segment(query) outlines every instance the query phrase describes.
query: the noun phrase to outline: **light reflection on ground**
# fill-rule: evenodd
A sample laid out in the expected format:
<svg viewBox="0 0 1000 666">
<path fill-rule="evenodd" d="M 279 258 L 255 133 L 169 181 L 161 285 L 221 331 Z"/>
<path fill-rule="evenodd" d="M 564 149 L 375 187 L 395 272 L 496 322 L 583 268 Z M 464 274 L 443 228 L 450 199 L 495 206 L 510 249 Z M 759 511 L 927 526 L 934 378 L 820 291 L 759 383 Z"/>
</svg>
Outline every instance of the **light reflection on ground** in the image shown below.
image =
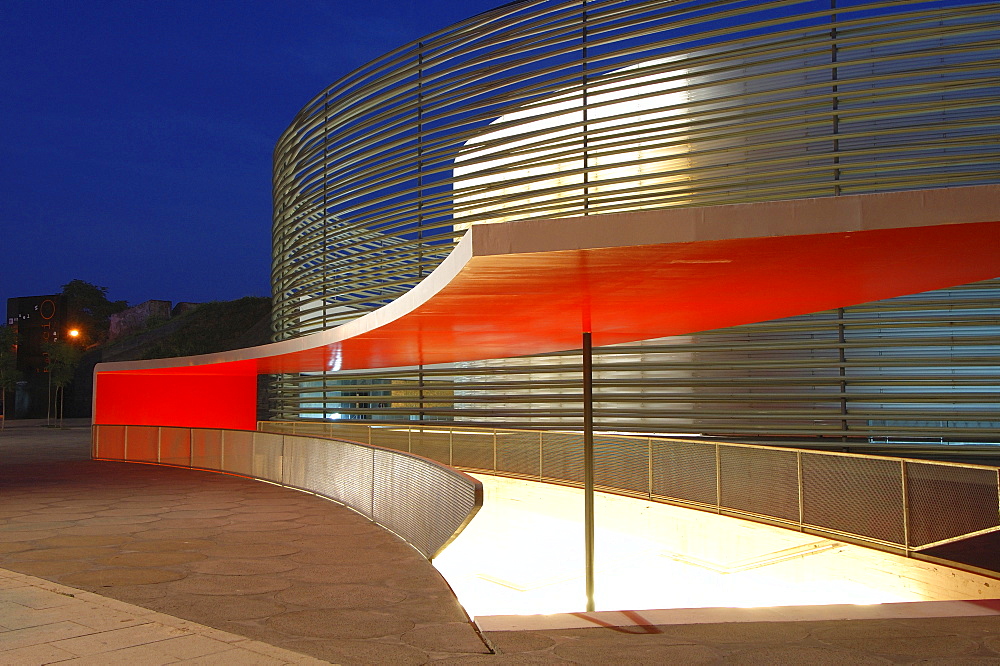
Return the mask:
<svg viewBox="0 0 1000 666">
<path fill-rule="evenodd" d="M 924 584 L 927 566 L 896 556 L 791 531 L 693 510 L 598 493 L 595 500 L 596 530 L 596 610 L 832 604 L 865 604 L 965 597 L 960 593 L 947 594 Z M 529 614 L 582 611 L 585 607 L 583 564 L 582 490 L 482 475 L 474 475 L 484 482 L 484 507 L 470 525 L 434 562 L 452 587 L 470 615 Z"/>
</svg>

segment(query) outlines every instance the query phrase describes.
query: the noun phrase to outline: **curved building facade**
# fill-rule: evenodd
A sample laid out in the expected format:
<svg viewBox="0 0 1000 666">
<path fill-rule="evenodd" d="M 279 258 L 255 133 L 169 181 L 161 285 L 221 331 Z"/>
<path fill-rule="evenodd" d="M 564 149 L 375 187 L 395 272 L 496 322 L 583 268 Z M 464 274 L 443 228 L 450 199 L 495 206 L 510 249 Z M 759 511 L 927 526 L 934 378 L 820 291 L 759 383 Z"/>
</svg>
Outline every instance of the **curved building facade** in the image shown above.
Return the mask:
<svg viewBox="0 0 1000 666">
<path fill-rule="evenodd" d="M 397 49 L 340 79 L 306 105 L 276 145 L 274 160 L 273 292 L 275 340 L 287 340 L 338 326 L 397 299 L 433 271 L 470 225 L 678 207 L 693 207 L 1000 183 L 1000 12 L 994 2 L 808 2 L 528 1 L 507 4 Z M 1000 443 L 1000 279 L 787 319 L 595 349 L 595 417 L 598 428 L 756 438 Z M 581 419 L 579 353 L 381 370 L 277 376 L 273 418 L 446 421 L 571 428 Z"/>
</svg>

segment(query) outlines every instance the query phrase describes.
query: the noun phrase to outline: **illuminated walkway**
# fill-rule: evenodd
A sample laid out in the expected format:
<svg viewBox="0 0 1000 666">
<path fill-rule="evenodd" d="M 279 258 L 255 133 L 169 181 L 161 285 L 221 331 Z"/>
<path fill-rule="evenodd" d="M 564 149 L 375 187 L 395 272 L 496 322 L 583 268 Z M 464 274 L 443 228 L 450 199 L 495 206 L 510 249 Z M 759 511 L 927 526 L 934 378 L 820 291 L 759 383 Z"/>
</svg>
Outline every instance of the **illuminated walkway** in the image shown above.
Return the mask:
<svg viewBox="0 0 1000 666">
<path fill-rule="evenodd" d="M 858 604 L 986 598 L 996 596 L 996 581 L 976 575 L 950 571 L 922 562 L 783 529 L 703 512 L 600 493 L 596 497 L 596 610 L 785 606 L 790 605 Z M 484 505 L 477 517 L 434 562 L 472 616 L 574 612 L 584 609 L 582 489 L 475 474 L 484 484 Z"/>
</svg>

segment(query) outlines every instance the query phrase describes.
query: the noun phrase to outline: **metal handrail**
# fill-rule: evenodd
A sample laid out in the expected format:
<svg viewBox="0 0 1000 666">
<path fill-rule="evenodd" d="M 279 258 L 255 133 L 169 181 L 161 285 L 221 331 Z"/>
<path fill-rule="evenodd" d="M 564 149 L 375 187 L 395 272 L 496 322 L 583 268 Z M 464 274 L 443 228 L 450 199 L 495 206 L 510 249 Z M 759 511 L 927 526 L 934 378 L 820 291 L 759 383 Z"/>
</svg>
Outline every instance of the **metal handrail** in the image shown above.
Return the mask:
<svg viewBox="0 0 1000 666">
<path fill-rule="evenodd" d="M 670 438 L 595 434 L 596 487 L 603 491 L 748 519 L 912 556 L 945 543 L 1000 530 L 1000 469 L 992 466 L 837 452 L 777 448 L 753 444 L 711 442 Z M 344 436 L 395 449 L 417 453 L 463 470 L 579 487 L 583 485 L 583 434 L 576 432 L 482 428 L 467 425 L 415 427 L 337 422 L 261 422 L 257 425 L 262 431 L 307 433 L 322 437 Z"/>
<path fill-rule="evenodd" d="M 160 464 L 241 475 L 308 492 L 341 503 L 401 537 L 430 560 L 458 536 L 483 505 L 483 483 L 456 469 L 415 453 L 343 439 L 310 437 L 249 431 L 179 427 L 94 424 L 92 455 L 93 459 Z"/>
</svg>

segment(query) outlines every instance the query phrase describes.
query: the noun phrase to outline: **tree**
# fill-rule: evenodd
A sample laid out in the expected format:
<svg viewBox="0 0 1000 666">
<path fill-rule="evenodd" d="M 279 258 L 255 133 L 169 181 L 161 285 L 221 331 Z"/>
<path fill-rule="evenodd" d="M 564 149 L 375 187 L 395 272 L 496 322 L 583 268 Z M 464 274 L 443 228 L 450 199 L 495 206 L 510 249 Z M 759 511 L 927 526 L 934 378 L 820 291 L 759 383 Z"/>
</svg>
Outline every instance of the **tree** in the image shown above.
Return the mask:
<svg viewBox="0 0 1000 666">
<path fill-rule="evenodd" d="M 13 328 L 6 326 L 0 326 L 0 411 L 4 415 L 0 423 L 0 428 L 3 428 L 8 415 L 6 405 L 6 394 L 15 390 L 17 382 L 21 379 L 21 375 L 16 366 L 16 335 Z"/>
<path fill-rule="evenodd" d="M 61 423 L 63 417 L 64 389 L 73 379 L 76 368 L 83 354 L 80 348 L 67 342 L 55 341 L 43 343 L 43 348 L 47 361 L 47 367 L 51 384 L 56 387 L 56 393 L 57 407 L 55 416 Z"/>
<path fill-rule="evenodd" d="M 68 323 L 83 330 L 86 337 L 92 343 L 102 343 L 107 337 L 111 316 L 128 308 L 128 304 L 125 300 L 109 301 L 107 297 L 107 287 L 101 287 L 79 279 L 75 279 L 62 286 L 62 293 L 66 296 L 67 302 Z"/>
</svg>

